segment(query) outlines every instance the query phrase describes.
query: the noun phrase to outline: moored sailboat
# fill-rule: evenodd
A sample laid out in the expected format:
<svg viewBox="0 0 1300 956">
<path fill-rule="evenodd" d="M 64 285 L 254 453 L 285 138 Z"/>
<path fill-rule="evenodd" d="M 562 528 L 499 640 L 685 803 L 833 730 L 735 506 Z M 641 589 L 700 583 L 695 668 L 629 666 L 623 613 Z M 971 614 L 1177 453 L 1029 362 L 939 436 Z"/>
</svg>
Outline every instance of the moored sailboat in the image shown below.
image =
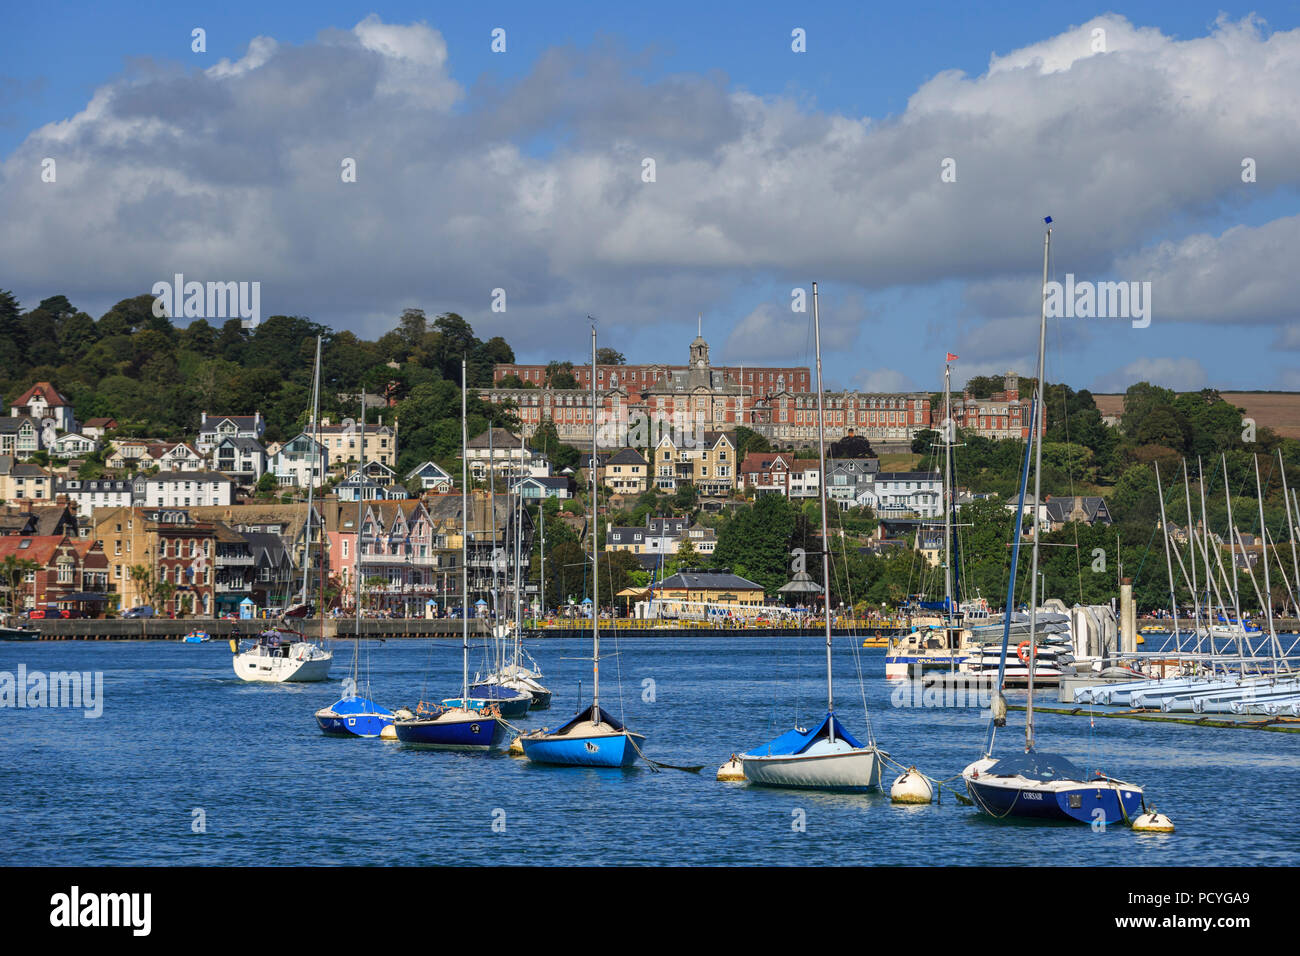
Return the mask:
<svg viewBox="0 0 1300 956">
<path fill-rule="evenodd" d="M 570 766 L 630 767 L 636 760 L 646 736 L 629 730 L 600 706 L 599 683 L 600 652 L 599 553 L 596 532 L 598 509 L 598 487 L 595 463 L 597 454 L 596 389 L 596 330 L 592 328 L 592 462 L 589 471 L 591 478 L 592 577 L 594 601 L 592 612 L 593 658 L 593 702 L 555 731 L 543 729 L 519 736 L 519 743 L 529 760 L 540 763 Z"/>
<path fill-rule="evenodd" d="M 823 600 L 825 631 L 827 711 L 812 731 L 796 727 L 772 740 L 738 756 L 746 779 L 757 784 L 781 787 L 830 789 L 878 789 L 881 783 L 882 759 L 889 756 L 876 747 L 869 723 L 867 744 L 863 743 L 850 734 L 836 716 L 833 699 L 831 643 L 829 536 L 828 530 L 826 483 L 821 481 L 820 495 L 822 534 Z M 825 449 L 822 371 L 817 283 L 812 284 L 818 404 L 819 472 L 825 474 Z"/>
<path fill-rule="evenodd" d="M 971 799 L 981 811 L 1000 820 L 1009 817 L 1105 825 L 1132 820 L 1144 806 L 1143 788 L 1097 773 L 1091 776 L 1064 756 L 1035 751 L 1033 704 L 1037 640 L 1036 627 L 1039 548 L 1041 530 L 1035 516 L 1032 552 L 1028 678 L 1024 753 L 996 759 L 992 751 L 997 727 L 1005 725 L 1006 703 L 1002 695 L 1010 628 L 1006 622 L 992 714 L 982 757 L 965 768 L 962 775 Z M 1034 453 L 1035 484 L 1033 501 L 1041 501 L 1041 439 L 1039 434 L 1044 408 L 1044 382 L 1047 278 L 1050 249 L 1051 217 L 1047 217 L 1043 267 L 1043 279 L 1037 376 L 1021 478 L 1006 607 L 1014 606 L 1015 582 L 1024 523 L 1024 504 L 1032 449 Z"/>
<path fill-rule="evenodd" d="M 499 710 L 493 705 L 473 707 L 469 692 L 468 662 L 469 646 L 469 622 L 468 543 L 471 526 L 469 504 L 467 412 L 466 401 L 467 377 L 467 363 L 462 359 L 462 568 L 462 692 L 457 704 L 453 706 L 420 702 L 411 714 L 394 720 L 393 727 L 398 740 L 406 745 L 431 749 L 485 752 L 497 746 L 504 740 L 506 726 Z"/>
<path fill-rule="evenodd" d="M 313 436 L 313 456 L 309 475 L 306 520 L 304 535 L 303 584 L 300 601 L 284 612 L 276 625 L 262 632 L 251 646 L 241 650 L 240 643 L 235 637 L 230 642 L 235 673 L 243 680 L 257 682 L 314 682 L 327 680 L 333 657 L 333 652 L 307 638 L 287 624 L 288 620 L 305 618 L 311 612 L 308 591 L 311 560 L 312 519 L 314 513 L 313 493 L 319 470 L 317 458 L 320 446 Z M 313 383 L 312 428 L 314 432 L 318 420 L 321 352 L 321 338 L 317 337 Z"/>
<path fill-rule="evenodd" d="M 354 557 L 355 601 L 355 630 L 352 672 L 346 683 L 345 695 L 333 704 L 316 712 L 315 718 L 322 732 L 330 736 L 372 738 L 378 737 L 394 720 L 393 712 L 377 704 L 366 696 L 358 693 L 359 682 L 363 676 L 360 666 L 361 648 L 360 630 L 363 569 L 362 564 L 364 530 L 363 526 L 364 496 L 358 492 L 357 509 L 357 540 Z M 363 395 L 360 422 L 360 444 L 363 474 L 365 459 L 365 403 Z M 366 690 L 368 695 L 368 673 Z"/>
</svg>

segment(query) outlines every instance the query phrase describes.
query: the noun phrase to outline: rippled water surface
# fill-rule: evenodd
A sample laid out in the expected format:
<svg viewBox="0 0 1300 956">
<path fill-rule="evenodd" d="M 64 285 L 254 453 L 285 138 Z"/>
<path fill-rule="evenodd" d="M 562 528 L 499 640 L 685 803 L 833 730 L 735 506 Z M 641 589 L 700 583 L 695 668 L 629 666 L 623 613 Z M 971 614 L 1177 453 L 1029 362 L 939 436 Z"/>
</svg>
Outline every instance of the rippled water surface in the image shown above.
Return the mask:
<svg viewBox="0 0 1300 956">
<path fill-rule="evenodd" d="M 622 639 L 602 666 L 602 704 L 648 738 L 646 754 L 674 764 L 704 764 L 703 774 L 541 767 L 516 758 L 413 751 L 379 740 L 335 740 L 319 735 L 312 714 L 339 697 L 338 684 L 254 685 L 235 678 L 226 644 L 68 642 L 0 645 L 0 670 L 103 671 L 104 715 L 87 720 L 79 710 L 0 709 L 0 864 L 50 864 L 1037 864 L 1296 865 L 1300 857 L 1290 820 L 1300 781 L 1300 735 L 1044 714 L 1038 718 L 1039 747 L 1146 787 L 1147 798 L 1178 825 L 1173 836 L 991 822 L 945 792 L 941 805 L 895 808 L 884 795 L 821 794 L 718 783 L 713 773 L 728 756 L 818 717 L 825 705 L 823 649 L 814 638 Z M 978 711 L 892 706 L 880 649 L 861 649 L 864 684 L 877 741 L 899 761 L 939 778 L 951 777 L 979 754 L 986 726 Z M 415 640 L 363 644 L 374 699 L 391 706 L 459 693 L 460 655 L 456 642 Z M 521 722 L 557 727 L 590 689 L 589 647 L 579 641 L 551 640 L 533 645 L 556 705 Z M 845 639 L 835 647 L 836 708 L 852 733 L 865 737 L 866 725 L 852 647 Z M 1023 714 L 1012 711 L 1002 740 L 1008 753 L 1022 737 Z M 354 651 L 347 642 L 336 646 L 335 677 L 346 677 Z M 207 832 L 192 833 L 196 809 L 202 810 Z M 470 669 L 482 667 L 484 651 L 474 648 Z"/>
</svg>

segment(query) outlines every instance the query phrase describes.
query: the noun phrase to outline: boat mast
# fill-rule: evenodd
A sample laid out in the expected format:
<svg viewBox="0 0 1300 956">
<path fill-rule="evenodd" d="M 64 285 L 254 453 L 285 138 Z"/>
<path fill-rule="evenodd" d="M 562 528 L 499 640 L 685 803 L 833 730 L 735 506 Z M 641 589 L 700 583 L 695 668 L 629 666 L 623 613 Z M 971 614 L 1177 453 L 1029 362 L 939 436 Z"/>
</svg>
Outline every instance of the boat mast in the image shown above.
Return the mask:
<svg viewBox="0 0 1300 956">
<path fill-rule="evenodd" d="M 819 479 L 822 538 L 823 592 L 823 605 L 825 624 L 826 665 L 827 685 L 827 714 L 833 713 L 831 616 L 830 603 L 829 540 L 827 516 L 826 479 L 826 462 L 824 432 L 824 405 L 817 282 L 812 282 L 818 411 Z M 829 740 L 835 741 L 834 720 L 828 722 Z"/>
<path fill-rule="evenodd" d="M 1264 605 L 1269 631 L 1271 653 L 1274 657 L 1273 663 L 1276 670 L 1281 650 L 1276 634 L 1272 610 L 1272 597 L 1268 556 L 1268 535 L 1264 516 L 1263 499 L 1260 481 L 1258 457 L 1252 454 L 1255 470 L 1260 527 L 1261 556 L 1264 574 Z"/>
<path fill-rule="evenodd" d="M 1160 517 L 1162 533 L 1164 540 L 1172 612 L 1174 616 L 1174 635 L 1177 649 L 1181 654 L 1181 638 L 1178 625 L 1178 607 L 1175 590 L 1175 581 L 1172 572 L 1172 564 L 1171 551 L 1172 547 L 1166 515 L 1162 484 L 1158 465 L 1158 461 L 1153 462 L 1160 505 Z M 1195 561 L 1193 555 L 1193 576 L 1195 572 Z"/>
<path fill-rule="evenodd" d="M 1236 535 L 1230 496 L 1229 477 L 1226 462 L 1226 454 L 1221 453 L 1225 479 L 1225 497 L 1227 504 L 1227 510 L 1229 529 L 1230 552 L 1232 559 L 1234 615 L 1238 626 L 1242 626 L 1239 595 L 1239 587 L 1236 556 Z"/>
<path fill-rule="evenodd" d="M 364 533 L 363 528 L 363 514 L 364 496 L 362 492 L 365 478 L 364 464 L 365 456 L 364 442 L 365 438 L 365 392 L 362 384 L 361 407 L 360 458 L 363 464 L 359 474 L 357 517 L 356 522 L 357 536 L 355 587 L 356 597 L 355 620 L 355 641 L 353 665 L 354 689 L 359 681 L 359 665 L 363 561 L 362 560 Z"/>
<path fill-rule="evenodd" d="M 1041 443 L 1032 432 L 1030 438 L 1035 450 L 1033 510 L 1034 534 L 1032 547 L 1030 593 L 1030 650 L 1025 732 L 1026 738 L 1026 752 L 1033 751 L 1033 708 L 1034 674 L 1036 667 L 1036 623 L 1038 600 L 1038 571 L 1041 528 L 1038 516 L 1041 499 Z M 1039 412 L 1034 427 L 1035 434 L 1045 422 L 1045 345 L 1047 289 L 1051 228 L 1051 217 L 1047 217 L 1047 228 L 1044 245 L 1042 295 L 1036 392 L 1034 402 Z"/>
<path fill-rule="evenodd" d="M 592 346 L 591 383 L 591 430 L 592 452 L 589 469 L 591 482 L 591 511 L 590 536 L 592 551 L 593 614 L 593 721 L 599 724 L 599 629 L 598 546 L 597 524 L 598 506 L 596 403 L 596 379 L 597 375 L 596 360 L 596 329 L 593 321 L 591 336 Z"/>
<path fill-rule="evenodd" d="M 539 503 L 539 532 L 540 536 L 539 547 L 539 557 L 540 561 L 539 574 L 539 616 L 545 617 L 545 551 L 544 518 L 545 502 L 544 497 Z"/>
<path fill-rule="evenodd" d="M 1300 604 L 1296 603 L 1300 600 L 1300 560 L 1297 556 L 1297 548 L 1295 530 L 1292 518 L 1290 492 L 1286 481 L 1285 464 L 1280 447 L 1279 451 L 1279 466 L 1281 477 L 1284 509 L 1286 513 L 1289 536 L 1293 560 L 1293 579 L 1297 585 L 1297 592 L 1293 596 L 1293 602 L 1297 608 L 1297 614 L 1300 614 Z"/>
<path fill-rule="evenodd" d="M 943 490 L 945 556 L 945 609 L 948 626 L 952 626 L 954 616 L 953 597 L 952 549 L 951 544 L 952 534 L 951 453 L 953 424 L 951 416 L 950 385 L 950 364 L 945 363 L 944 412 L 944 457 Z M 945 644 L 948 644 L 948 635 L 945 633 Z"/>
<path fill-rule="evenodd" d="M 519 664 L 522 620 L 522 589 L 523 585 L 522 564 L 522 527 L 524 512 L 522 474 L 516 484 L 515 573 L 515 621 L 514 664 L 517 670 Z M 520 441 L 521 453 L 521 462 L 526 461 L 528 456 L 521 427 Z"/>
<path fill-rule="evenodd" d="M 304 555 L 303 581 L 301 603 L 306 604 L 309 584 L 311 545 L 311 523 L 313 507 L 313 493 L 319 455 L 319 444 L 316 438 L 318 426 L 321 346 L 321 336 L 317 337 L 313 382 L 311 429 L 309 437 L 313 444 L 309 473 Z"/>
<path fill-rule="evenodd" d="M 1192 631 L 1196 631 L 1201 625 L 1201 589 L 1196 583 L 1196 540 L 1200 537 L 1192 526 L 1192 486 L 1187 471 L 1187 459 L 1183 458 L 1183 498 L 1187 506 L 1187 543 L 1192 549 L 1187 562 L 1192 568 Z M 1210 617 L 1209 604 L 1210 596 L 1209 592 L 1210 584 L 1209 554 L 1206 550 L 1205 565 L 1205 630 L 1209 631 Z M 1174 601 L 1174 638 L 1178 638 L 1178 602 Z M 1201 512 L 1201 527 L 1205 527 L 1205 513 L 1204 508 Z M 1165 505 L 1164 498 L 1161 498 L 1161 510 Z M 1200 485 L 1204 487 L 1204 475 Z"/>
<path fill-rule="evenodd" d="M 463 671 L 461 705 L 468 709 L 468 651 L 469 645 L 468 600 L 469 594 L 468 571 L 468 541 L 470 533 L 469 492 L 467 460 L 468 454 L 467 415 L 467 361 L 462 358 L 462 515 L 463 519 L 462 540 L 462 604 L 463 638 L 462 645 Z M 492 427 L 489 423 L 489 434 Z"/>
<path fill-rule="evenodd" d="M 490 612 L 494 654 L 498 672 L 504 663 L 496 628 L 498 613 L 497 578 L 497 530 L 495 508 L 495 464 L 493 440 L 494 421 L 489 419 L 488 435 L 489 439 L 489 464 L 487 473 L 489 485 L 489 509 L 492 547 L 490 559 L 490 593 L 491 603 Z"/>
</svg>

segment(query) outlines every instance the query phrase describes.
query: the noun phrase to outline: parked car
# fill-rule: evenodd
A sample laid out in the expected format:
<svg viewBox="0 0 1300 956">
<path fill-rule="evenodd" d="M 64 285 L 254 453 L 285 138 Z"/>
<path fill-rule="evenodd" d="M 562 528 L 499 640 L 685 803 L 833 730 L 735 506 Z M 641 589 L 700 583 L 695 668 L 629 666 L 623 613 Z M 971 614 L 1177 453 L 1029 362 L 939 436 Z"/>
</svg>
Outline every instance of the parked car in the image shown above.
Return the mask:
<svg viewBox="0 0 1300 956">
<path fill-rule="evenodd" d="M 154 616 L 154 611 L 152 607 L 147 605 L 140 605 L 129 609 L 122 614 L 123 618 L 150 618 Z"/>
</svg>

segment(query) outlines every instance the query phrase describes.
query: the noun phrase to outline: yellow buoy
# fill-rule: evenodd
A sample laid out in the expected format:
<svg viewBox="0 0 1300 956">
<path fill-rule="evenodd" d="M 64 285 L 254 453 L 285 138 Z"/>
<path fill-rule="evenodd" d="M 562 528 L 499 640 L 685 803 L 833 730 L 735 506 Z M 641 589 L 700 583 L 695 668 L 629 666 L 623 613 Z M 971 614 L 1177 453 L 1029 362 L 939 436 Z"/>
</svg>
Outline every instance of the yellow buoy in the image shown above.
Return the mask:
<svg viewBox="0 0 1300 956">
<path fill-rule="evenodd" d="M 521 742 L 520 737 L 516 736 L 512 741 L 508 749 L 509 756 L 524 756 L 525 754 Z"/>
<path fill-rule="evenodd" d="M 718 771 L 716 776 L 719 781 L 742 781 L 746 779 L 741 762 L 738 759 L 735 754 L 732 754 L 728 761 L 721 766 Z"/>
<path fill-rule="evenodd" d="M 1134 831 L 1145 832 L 1172 833 L 1176 829 L 1171 821 L 1166 815 L 1159 813 L 1154 807 L 1149 811 L 1142 814 L 1133 820 L 1131 827 Z"/>
<path fill-rule="evenodd" d="M 391 723 L 387 724 L 381 729 L 380 738 L 386 740 L 396 740 L 398 739 L 395 728 Z"/>
<path fill-rule="evenodd" d="M 933 799 L 933 790 L 929 781 L 913 767 L 911 767 L 895 780 L 890 791 L 891 802 L 903 804 L 930 804 Z"/>
</svg>

